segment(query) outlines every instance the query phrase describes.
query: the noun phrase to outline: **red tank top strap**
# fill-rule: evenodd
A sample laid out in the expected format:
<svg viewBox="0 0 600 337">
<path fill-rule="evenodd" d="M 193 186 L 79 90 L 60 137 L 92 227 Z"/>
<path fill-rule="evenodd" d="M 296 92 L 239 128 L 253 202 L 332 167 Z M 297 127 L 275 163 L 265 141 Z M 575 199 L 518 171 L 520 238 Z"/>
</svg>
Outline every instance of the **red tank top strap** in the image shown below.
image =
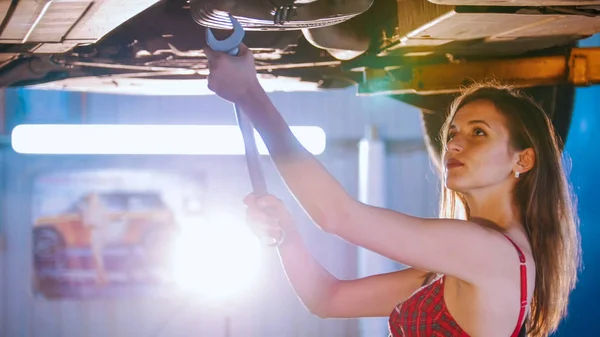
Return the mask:
<svg viewBox="0 0 600 337">
<path fill-rule="evenodd" d="M 518 336 L 521 326 L 522 322 L 524 318 L 527 304 L 527 282 L 526 261 L 525 256 L 522 251 L 511 238 L 504 234 L 504 235 L 513 245 L 516 249 L 518 253 L 520 262 L 520 273 L 521 283 L 520 281 L 521 288 L 520 295 L 521 303 L 521 307 L 518 320 L 517 325 L 514 331 L 511 336 Z"/>
</svg>

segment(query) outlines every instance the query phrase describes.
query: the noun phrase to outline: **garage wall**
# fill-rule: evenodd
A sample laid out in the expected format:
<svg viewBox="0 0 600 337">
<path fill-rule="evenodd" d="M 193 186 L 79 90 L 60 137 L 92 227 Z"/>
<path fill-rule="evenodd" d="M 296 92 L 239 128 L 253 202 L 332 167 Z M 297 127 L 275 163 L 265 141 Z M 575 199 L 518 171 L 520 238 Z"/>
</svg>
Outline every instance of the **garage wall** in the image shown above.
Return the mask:
<svg viewBox="0 0 600 337">
<path fill-rule="evenodd" d="M 206 190 L 209 203 L 229 203 L 232 212 L 242 212 L 241 198 L 250 190 L 243 157 L 182 156 L 178 157 L 138 156 L 25 156 L 6 148 L 1 154 L 4 209 L 1 228 L 8 244 L 1 254 L 1 300 L 0 331 L 2 336 L 18 337 L 161 336 L 357 336 L 356 320 L 324 320 L 311 316 L 300 304 L 287 282 L 274 252 L 266 250 L 264 254 L 265 264 L 260 284 L 244 298 L 216 307 L 197 299 L 187 300 L 180 298 L 77 301 L 51 301 L 32 297 L 31 213 L 31 180 L 38 174 L 52 170 L 79 168 L 153 168 L 191 172 L 203 172 L 207 178 Z M 357 144 L 367 124 L 379 126 L 383 139 L 394 144 L 394 151 L 388 158 L 389 187 L 388 192 L 389 207 L 415 215 L 436 216 L 437 178 L 432 170 L 425 150 L 420 144 L 422 137 L 419 114 L 416 109 L 386 97 L 355 97 L 353 89 L 322 93 L 273 93 L 271 97 L 290 125 L 318 125 L 327 132 L 328 148 L 319 158 L 353 195 L 357 194 Z M 19 90 L 8 90 L 6 99 L 9 128 L 20 123 L 47 123 L 234 124 L 235 120 L 229 103 L 212 96 L 190 97 L 170 97 L 126 96 Z M 311 224 L 290 196 L 270 163 L 266 162 L 265 167 L 269 188 L 289 205 L 299 220 L 302 233 L 315 256 L 333 273 L 340 278 L 353 278 L 356 274 L 356 249 L 337 238 L 322 233 Z"/>
<path fill-rule="evenodd" d="M 593 336 L 598 335 L 598 329 L 592 322 L 596 321 L 600 312 L 597 301 L 600 297 L 600 288 L 597 283 L 600 278 L 600 246 L 598 242 L 600 235 L 600 210 L 598 202 L 600 183 L 598 179 L 598 167 L 600 163 L 597 145 L 600 141 L 600 106 L 597 101 L 600 93 L 600 86 L 596 86 L 578 88 L 576 92 L 576 98 L 571 127 L 565 150 L 569 160 L 571 168 L 570 178 L 577 201 L 583 259 L 582 268 L 579 274 L 577 285 L 571 296 L 569 306 L 568 315 L 554 336 L 559 337 L 582 336 Z M 600 47 L 600 33 L 580 42 L 580 47 Z"/>
</svg>

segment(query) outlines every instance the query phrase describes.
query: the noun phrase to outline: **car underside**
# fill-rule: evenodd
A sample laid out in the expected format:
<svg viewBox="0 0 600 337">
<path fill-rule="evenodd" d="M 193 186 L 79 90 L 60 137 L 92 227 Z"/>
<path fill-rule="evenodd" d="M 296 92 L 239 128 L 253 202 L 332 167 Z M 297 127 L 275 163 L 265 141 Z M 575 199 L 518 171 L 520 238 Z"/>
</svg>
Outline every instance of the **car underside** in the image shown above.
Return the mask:
<svg viewBox="0 0 600 337">
<path fill-rule="evenodd" d="M 50 82 L 69 89 L 71 83 L 100 82 L 105 86 L 118 86 L 123 79 L 136 81 L 202 79 L 208 75 L 205 54 L 205 28 L 210 27 L 225 37 L 231 27 L 227 14 L 233 14 L 247 30 L 244 42 L 254 53 L 259 76 L 266 78 L 289 78 L 324 89 L 368 84 L 375 73 L 384 76 L 404 66 L 411 71 L 396 71 L 393 77 L 414 76 L 413 65 L 442 65 L 517 57 L 555 55 L 568 52 L 581 39 L 600 31 L 600 1 L 541 0 L 249 0 L 0 0 L 0 87 L 36 85 Z M 419 91 L 419 85 L 395 91 L 375 87 L 370 93 L 384 93 L 423 109 L 425 124 L 436 134 L 441 113 L 451 98 L 452 91 Z M 546 106 L 566 138 L 572 102 L 572 84 L 541 85 L 532 82 L 528 90 Z M 466 85 L 470 79 L 461 79 L 459 83 Z"/>
</svg>

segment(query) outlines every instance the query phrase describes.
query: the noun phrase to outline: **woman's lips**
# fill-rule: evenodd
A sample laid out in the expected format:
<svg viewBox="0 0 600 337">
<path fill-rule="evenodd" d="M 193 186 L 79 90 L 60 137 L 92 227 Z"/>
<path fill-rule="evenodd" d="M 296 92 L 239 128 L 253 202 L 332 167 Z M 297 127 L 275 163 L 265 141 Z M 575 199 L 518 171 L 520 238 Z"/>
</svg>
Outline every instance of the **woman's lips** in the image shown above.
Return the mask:
<svg viewBox="0 0 600 337">
<path fill-rule="evenodd" d="M 446 166 L 447 169 L 450 169 L 464 166 L 464 164 L 458 160 L 456 159 L 451 159 L 447 161 Z"/>
</svg>

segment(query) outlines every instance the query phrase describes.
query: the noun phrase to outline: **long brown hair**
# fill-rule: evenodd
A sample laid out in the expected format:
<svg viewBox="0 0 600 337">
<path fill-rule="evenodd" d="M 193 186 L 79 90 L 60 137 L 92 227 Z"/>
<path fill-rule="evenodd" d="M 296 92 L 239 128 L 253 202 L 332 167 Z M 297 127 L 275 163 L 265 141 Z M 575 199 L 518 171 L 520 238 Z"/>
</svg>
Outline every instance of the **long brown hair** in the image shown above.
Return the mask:
<svg viewBox="0 0 600 337">
<path fill-rule="evenodd" d="M 466 89 L 452 104 L 441 135 L 442 151 L 446 151 L 448 127 L 457 111 L 468 103 L 480 100 L 490 101 L 507 118 L 512 148 L 518 151 L 531 147 L 535 153 L 535 165 L 531 170 L 520 177 L 513 191 L 513 199 L 520 211 L 522 224 L 526 231 L 536 265 L 536 273 L 535 288 L 531 305 L 531 312 L 527 325 L 528 334 L 533 337 L 546 336 L 556 330 L 561 319 L 566 316 L 569 294 L 574 289 L 580 264 L 581 249 L 574 201 L 563 166 L 560 148 L 561 142 L 554 130 L 552 123 L 539 105 L 532 99 L 514 88 L 492 84 L 479 84 Z M 440 206 L 440 216 L 446 218 L 469 218 L 469 210 L 465 199 L 460 193 L 447 189 L 442 178 Z"/>
</svg>

